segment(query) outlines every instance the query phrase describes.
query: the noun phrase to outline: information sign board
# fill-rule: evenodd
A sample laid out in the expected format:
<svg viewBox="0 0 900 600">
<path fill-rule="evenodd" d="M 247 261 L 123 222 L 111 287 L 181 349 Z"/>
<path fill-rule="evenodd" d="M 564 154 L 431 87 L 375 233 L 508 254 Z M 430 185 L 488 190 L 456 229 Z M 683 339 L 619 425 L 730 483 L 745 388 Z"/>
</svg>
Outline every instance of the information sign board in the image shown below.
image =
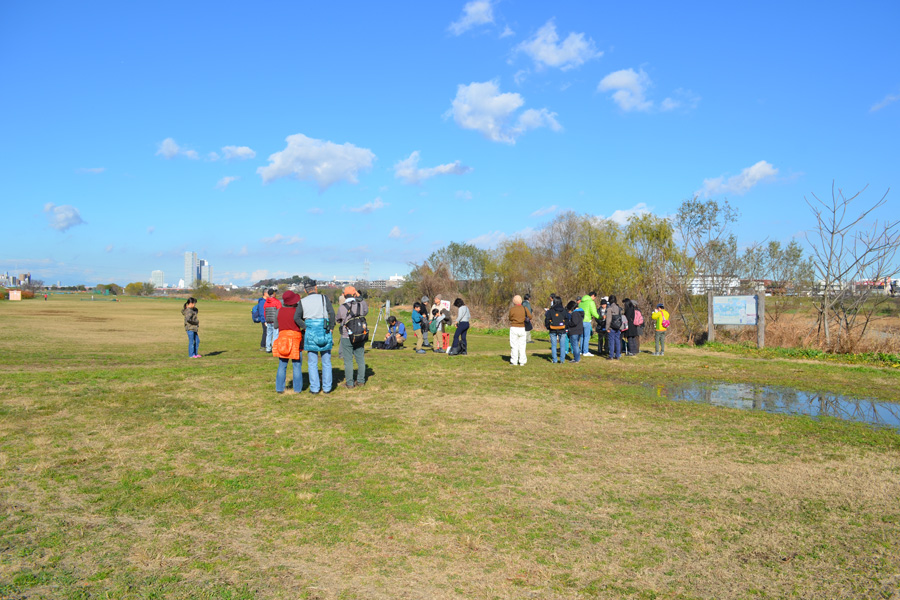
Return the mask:
<svg viewBox="0 0 900 600">
<path fill-rule="evenodd" d="M 713 296 L 713 325 L 757 325 L 758 318 L 757 301 L 757 296 Z"/>
</svg>

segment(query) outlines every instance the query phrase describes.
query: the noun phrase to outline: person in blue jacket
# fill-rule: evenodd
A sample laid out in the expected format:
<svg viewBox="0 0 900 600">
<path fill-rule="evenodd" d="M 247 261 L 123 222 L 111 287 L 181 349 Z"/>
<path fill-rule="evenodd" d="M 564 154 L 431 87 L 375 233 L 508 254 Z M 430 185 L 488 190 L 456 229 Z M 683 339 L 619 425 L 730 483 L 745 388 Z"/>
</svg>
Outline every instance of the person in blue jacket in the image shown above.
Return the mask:
<svg viewBox="0 0 900 600">
<path fill-rule="evenodd" d="M 294 314 L 294 321 L 300 328 L 305 330 L 304 339 L 304 349 L 307 353 L 307 363 L 309 379 L 309 390 L 311 394 L 330 393 L 332 386 L 331 350 L 333 346 L 333 338 L 332 331 L 336 321 L 333 307 L 330 301 L 323 295 L 318 293 L 316 281 L 309 281 L 305 287 L 306 296 L 297 307 Z M 321 356 L 322 374 L 320 381 L 319 366 L 319 360 Z"/>
<path fill-rule="evenodd" d="M 394 316 L 387 317 L 388 331 L 385 338 L 385 349 L 396 349 L 403 345 L 403 344 L 407 338 L 407 334 L 405 326 L 402 322 L 398 321 Z"/>
</svg>

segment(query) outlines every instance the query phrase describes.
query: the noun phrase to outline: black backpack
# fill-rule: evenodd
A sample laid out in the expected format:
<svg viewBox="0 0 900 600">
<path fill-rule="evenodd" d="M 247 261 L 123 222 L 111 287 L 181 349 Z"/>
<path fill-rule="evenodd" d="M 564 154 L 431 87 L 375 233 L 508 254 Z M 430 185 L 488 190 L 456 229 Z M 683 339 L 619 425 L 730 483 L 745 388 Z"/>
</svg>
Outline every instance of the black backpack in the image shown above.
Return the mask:
<svg viewBox="0 0 900 600">
<path fill-rule="evenodd" d="M 367 324 L 365 317 L 360 315 L 361 308 L 359 302 L 346 303 L 348 317 L 346 317 L 344 325 L 349 333 L 348 337 L 351 344 L 357 346 L 363 344 L 368 340 L 369 336 Z M 357 310 L 355 316 L 353 313 L 354 304 Z"/>
<path fill-rule="evenodd" d="M 610 330 L 617 331 L 621 330 L 623 324 L 623 320 L 621 312 L 611 314 L 610 325 Z"/>
<path fill-rule="evenodd" d="M 550 330 L 555 331 L 561 331 L 566 329 L 566 319 L 567 313 L 560 307 L 553 305 L 548 311 L 547 323 Z"/>
</svg>

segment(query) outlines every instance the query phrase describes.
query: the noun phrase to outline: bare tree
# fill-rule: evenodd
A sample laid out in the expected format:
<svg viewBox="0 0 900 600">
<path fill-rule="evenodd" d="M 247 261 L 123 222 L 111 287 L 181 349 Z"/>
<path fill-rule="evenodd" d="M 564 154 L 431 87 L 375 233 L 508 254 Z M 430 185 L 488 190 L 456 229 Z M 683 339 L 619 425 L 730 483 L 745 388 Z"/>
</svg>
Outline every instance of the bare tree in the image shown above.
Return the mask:
<svg viewBox="0 0 900 600">
<path fill-rule="evenodd" d="M 895 260 L 900 244 L 900 220 L 879 222 L 876 218 L 869 226 L 867 219 L 875 210 L 885 205 L 889 190 L 876 202 L 854 216 L 850 216 L 851 205 L 868 186 L 848 198 L 833 182 L 830 203 L 811 194 L 815 202 L 805 199 L 816 219 L 816 227 L 806 235 L 813 254 L 813 264 L 819 281 L 814 303 L 817 311 L 817 333 L 829 348 L 841 350 L 851 349 L 865 333 L 879 302 L 869 302 L 880 281 L 897 273 Z"/>
</svg>

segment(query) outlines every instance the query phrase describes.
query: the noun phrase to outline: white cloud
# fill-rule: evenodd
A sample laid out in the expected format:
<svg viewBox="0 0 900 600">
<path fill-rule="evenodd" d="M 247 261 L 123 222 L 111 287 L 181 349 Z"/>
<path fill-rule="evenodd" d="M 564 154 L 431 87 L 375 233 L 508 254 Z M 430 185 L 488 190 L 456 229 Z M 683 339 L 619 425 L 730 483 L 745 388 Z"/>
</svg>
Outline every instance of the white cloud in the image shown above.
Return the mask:
<svg viewBox="0 0 900 600">
<path fill-rule="evenodd" d="M 896 101 L 900 100 L 900 94 L 888 94 L 883 100 L 876 104 L 871 107 L 869 112 L 875 112 L 882 109 Z"/>
<path fill-rule="evenodd" d="M 318 215 L 324 213 L 324 209 L 317 207 L 313 207 L 306 211 L 310 214 Z"/>
<path fill-rule="evenodd" d="M 635 216 L 640 216 L 651 212 L 646 203 L 640 202 L 633 207 L 628 209 L 620 209 L 615 211 L 608 217 L 602 217 L 617 223 L 620 225 L 626 225 L 630 217 Z"/>
<path fill-rule="evenodd" d="M 437 166 L 428 168 L 418 168 L 418 164 L 420 156 L 419 151 L 413 151 L 410 156 L 406 159 L 399 161 L 394 165 L 395 177 L 408 184 L 417 184 L 436 175 L 444 175 L 449 174 L 462 175 L 472 171 L 471 167 L 465 166 L 458 160 L 452 163 Z"/>
<path fill-rule="evenodd" d="M 228 186 L 231 183 L 238 180 L 240 178 L 237 176 L 227 176 L 220 179 L 215 186 L 215 188 L 221 190 L 225 190 Z"/>
<path fill-rule="evenodd" d="M 357 184 L 357 177 L 360 170 L 371 168 L 375 155 L 371 150 L 357 147 L 348 143 L 340 145 L 332 142 L 314 139 L 300 133 L 286 137 L 287 147 L 283 150 L 269 156 L 270 165 L 256 169 L 265 183 L 284 177 L 293 177 L 300 180 L 313 180 L 318 184 L 320 193 L 336 182 L 343 180 Z"/>
<path fill-rule="evenodd" d="M 243 160 L 255 158 L 256 152 L 246 146 L 226 146 L 222 148 L 223 154 L 225 159 L 239 159 Z"/>
<path fill-rule="evenodd" d="M 515 32 L 507 25 L 502 32 L 499 37 L 502 39 L 507 37 L 514 36 Z"/>
<path fill-rule="evenodd" d="M 388 206 L 388 204 L 383 202 L 379 196 L 374 201 L 370 202 L 358 207 L 352 207 L 348 209 L 352 212 L 366 214 L 370 214 L 376 210 Z"/>
<path fill-rule="evenodd" d="M 167 159 L 171 159 L 181 155 L 191 159 L 195 159 L 200 158 L 195 150 L 188 150 L 178 145 L 174 139 L 170 137 L 165 139 L 159 143 L 156 155 L 161 156 Z"/>
<path fill-rule="evenodd" d="M 295 235 L 293 236 L 285 236 L 279 233 L 271 237 L 267 238 L 262 238 L 262 242 L 268 245 L 276 244 L 291 245 L 299 244 L 305 241 L 306 239 Z"/>
<path fill-rule="evenodd" d="M 80 168 L 76 170 L 77 173 L 86 174 L 99 174 L 104 172 L 105 168 L 102 167 L 98 168 Z"/>
<path fill-rule="evenodd" d="M 495 247 L 501 243 L 507 240 L 519 238 L 529 238 L 536 232 L 532 227 L 527 227 L 509 235 L 501 231 L 497 230 L 467 240 L 468 243 L 483 249 L 490 249 Z"/>
<path fill-rule="evenodd" d="M 493 23 L 493 8 L 491 0 L 474 0 L 464 4 L 463 13 L 458 20 L 452 23 L 448 28 L 450 32 L 457 36 L 477 26 Z"/>
<path fill-rule="evenodd" d="M 467 201 L 472 200 L 473 196 L 472 192 L 468 190 L 460 190 L 455 193 L 456 198 Z"/>
<path fill-rule="evenodd" d="M 519 93 L 500 93 L 498 85 L 494 80 L 481 83 L 474 82 L 468 85 L 460 84 L 450 110 L 444 116 L 452 115 L 456 123 L 463 128 L 478 131 L 490 140 L 512 144 L 526 131 L 540 127 L 548 127 L 555 131 L 563 129 L 556 119 L 556 114 L 544 109 L 529 109 L 520 114 L 517 120 L 513 114 L 524 105 L 524 101 Z"/>
<path fill-rule="evenodd" d="M 78 209 L 70 205 L 65 205 L 57 206 L 52 203 L 46 203 L 43 210 L 47 215 L 49 226 L 55 230 L 63 232 L 75 226 L 86 223 L 81 217 Z"/>
<path fill-rule="evenodd" d="M 218 161 L 220 157 L 219 154 L 213 151 L 214 152 L 209 152 L 207 156 L 207 160 L 213 162 Z"/>
<path fill-rule="evenodd" d="M 590 59 L 602 56 L 602 52 L 598 52 L 592 39 L 588 38 L 582 33 L 570 33 L 565 40 L 560 43 L 555 24 L 552 18 L 531 38 L 522 42 L 516 47 L 514 51 L 524 53 L 531 57 L 538 69 L 549 67 L 559 68 L 564 71 L 580 66 Z"/>
<path fill-rule="evenodd" d="M 738 195 L 742 195 L 758 184 L 775 179 L 779 170 L 766 161 L 762 160 L 748 168 L 743 169 L 739 175 L 732 176 L 726 180 L 724 176 L 703 180 L 703 188 L 696 193 L 708 197 L 713 195 L 730 193 Z"/>
<path fill-rule="evenodd" d="M 696 109 L 699 104 L 701 98 L 689 90 L 678 88 L 673 93 L 673 97 L 667 97 L 661 102 L 660 107 L 662 111 L 669 111 L 679 109 L 691 110 Z"/>
<path fill-rule="evenodd" d="M 552 213 L 556 212 L 558 208 L 556 204 L 551 206 L 542 208 L 535 211 L 530 215 L 533 217 L 538 217 L 545 216 Z"/>
<path fill-rule="evenodd" d="M 649 77 L 643 70 L 636 72 L 631 68 L 612 72 L 602 79 L 598 86 L 598 92 L 613 91 L 612 98 L 624 111 L 646 111 L 652 108 L 652 102 L 646 99 L 645 95 L 647 90 L 652 84 Z"/>
<path fill-rule="evenodd" d="M 389 238 L 396 239 L 400 239 L 404 237 L 403 233 L 399 226 L 394 226 L 391 230 L 388 235 Z"/>
</svg>

